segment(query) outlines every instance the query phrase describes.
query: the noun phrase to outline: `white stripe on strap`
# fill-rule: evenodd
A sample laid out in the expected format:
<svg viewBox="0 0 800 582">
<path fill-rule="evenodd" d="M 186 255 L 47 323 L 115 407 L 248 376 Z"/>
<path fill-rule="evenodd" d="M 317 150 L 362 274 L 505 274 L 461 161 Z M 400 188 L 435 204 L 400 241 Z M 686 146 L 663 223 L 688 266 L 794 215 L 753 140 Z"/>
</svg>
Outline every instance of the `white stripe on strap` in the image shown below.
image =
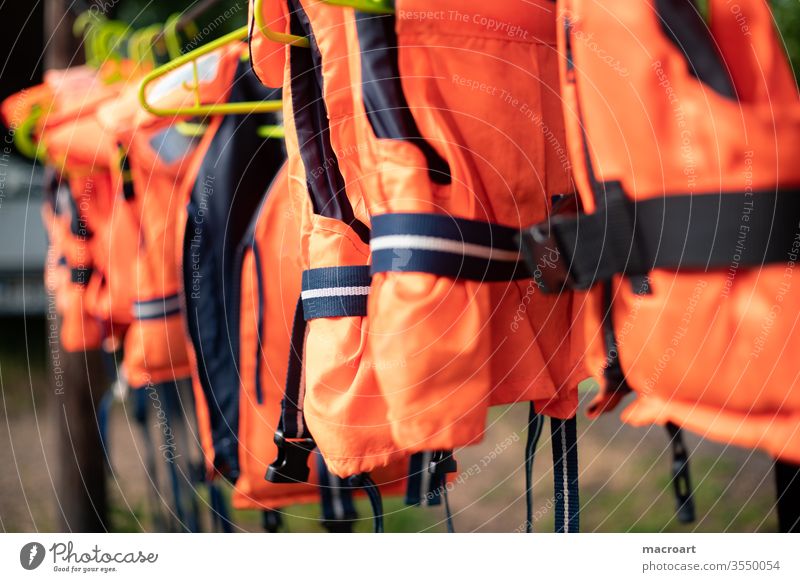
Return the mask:
<svg viewBox="0 0 800 582">
<path fill-rule="evenodd" d="M 350 287 L 332 287 L 316 289 L 309 289 L 301 292 L 301 299 L 306 300 L 327 297 L 352 296 L 363 296 L 369 294 L 370 286 L 352 286 Z"/>
<path fill-rule="evenodd" d="M 372 252 L 390 249 L 402 249 L 421 250 L 445 252 L 485 259 L 499 261 L 517 262 L 521 259 L 519 251 L 504 250 L 482 245 L 433 236 L 415 235 L 386 235 L 373 238 L 370 242 Z"/>
<path fill-rule="evenodd" d="M 152 318 L 164 315 L 180 308 L 180 298 L 176 295 L 166 298 L 134 303 L 133 308 L 133 316 L 138 319 L 143 319 Z"/>
</svg>

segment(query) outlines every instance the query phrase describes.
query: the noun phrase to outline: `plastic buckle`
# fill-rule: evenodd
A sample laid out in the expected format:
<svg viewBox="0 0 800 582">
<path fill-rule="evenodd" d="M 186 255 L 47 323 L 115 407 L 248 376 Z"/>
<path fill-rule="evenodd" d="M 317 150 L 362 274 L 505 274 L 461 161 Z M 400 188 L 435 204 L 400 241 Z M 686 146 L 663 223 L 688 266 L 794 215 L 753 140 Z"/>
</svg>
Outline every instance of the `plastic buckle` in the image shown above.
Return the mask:
<svg viewBox="0 0 800 582">
<path fill-rule="evenodd" d="M 298 439 L 286 439 L 280 430 L 275 432 L 274 441 L 278 449 L 278 456 L 268 468 L 265 479 L 273 483 L 307 483 L 311 472 L 308 463 L 308 458 L 317 446 L 312 438 Z"/>
<path fill-rule="evenodd" d="M 570 273 L 557 239 L 548 222 L 543 222 L 522 230 L 519 236 L 521 247 L 526 263 L 532 274 L 534 280 L 544 293 L 558 293 L 565 287 L 576 289 L 577 285 Z"/>
<path fill-rule="evenodd" d="M 457 472 L 458 468 L 457 462 L 453 456 L 452 451 L 435 451 L 432 456 L 428 469 L 429 473 L 433 475 L 442 475 Z"/>
</svg>

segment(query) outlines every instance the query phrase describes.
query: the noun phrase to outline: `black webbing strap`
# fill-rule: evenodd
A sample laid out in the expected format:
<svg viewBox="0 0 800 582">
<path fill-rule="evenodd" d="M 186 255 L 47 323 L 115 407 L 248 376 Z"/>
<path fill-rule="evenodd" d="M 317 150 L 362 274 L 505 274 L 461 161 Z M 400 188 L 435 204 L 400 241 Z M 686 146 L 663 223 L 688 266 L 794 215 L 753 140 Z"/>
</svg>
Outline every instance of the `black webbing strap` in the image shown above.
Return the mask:
<svg viewBox="0 0 800 582">
<path fill-rule="evenodd" d="M 278 533 L 283 526 L 283 520 L 281 512 L 279 510 L 271 509 L 267 509 L 262 512 L 262 529 L 268 533 Z"/>
<path fill-rule="evenodd" d="M 342 266 L 335 267 L 311 269 L 303 272 L 301 297 L 305 320 L 330 317 L 365 316 L 367 311 L 367 301 L 371 279 L 369 266 Z"/>
<path fill-rule="evenodd" d="M 87 286 L 91 277 L 93 273 L 93 267 L 72 267 L 70 270 L 70 277 L 71 283 L 81 286 Z"/>
<path fill-rule="evenodd" d="M 353 489 L 347 481 L 330 473 L 321 454 L 317 454 L 317 463 L 322 513 L 322 525 L 329 533 L 349 533 L 353 531 L 354 523 L 358 516 L 353 500 Z"/>
<path fill-rule="evenodd" d="M 306 329 L 306 321 L 304 317 L 302 300 L 298 299 L 293 322 L 288 368 L 284 395 L 281 402 L 281 413 L 274 439 L 278 452 L 277 459 L 267 468 L 266 480 L 275 483 L 290 483 L 307 482 L 310 474 L 308 458 L 316 446 L 306 425 L 302 410 L 303 388 L 302 366 Z"/>
<path fill-rule="evenodd" d="M 409 458 L 408 471 L 406 483 L 406 491 L 404 501 L 406 505 L 414 506 L 418 505 L 425 506 L 433 506 L 441 504 L 441 498 L 440 483 L 435 482 L 428 469 L 433 455 L 433 451 L 425 451 L 412 454 Z"/>
<path fill-rule="evenodd" d="M 363 473 L 349 478 L 348 482 L 351 487 L 359 487 L 363 489 L 367 495 L 373 512 L 373 533 L 383 533 L 384 531 L 382 496 L 379 488 L 371 478 L 368 473 Z"/>
<path fill-rule="evenodd" d="M 146 320 L 161 319 L 179 314 L 181 307 L 180 297 L 177 293 L 170 295 L 142 301 L 134 301 L 132 308 L 132 315 L 135 320 Z"/>
<path fill-rule="evenodd" d="M 603 183 L 609 204 L 595 213 L 552 217 L 550 221 L 522 230 L 521 241 L 526 260 L 536 279 L 545 290 L 555 292 L 565 287 L 583 289 L 615 275 L 644 276 L 654 268 L 704 271 L 732 266 L 753 267 L 786 261 L 800 250 L 800 189 L 669 196 L 633 202 L 624 196 L 619 182 Z"/>
<path fill-rule="evenodd" d="M 520 255 L 516 229 L 486 222 L 428 213 L 392 213 L 373 217 L 370 244 L 372 255 L 372 273 L 393 271 L 430 273 L 445 277 L 483 281 L 506 281 L 531 277 Z"/>
<path fill-rule="evenodd" d="M 537 413 L 533 402 L 531 402 L 529 408 L 529 416 L 527 428 L 527 434 L 525 454 L 525 472 L 526 494 L 526 533 L 533 533 L 533 468 L 535 457 L 535 452 L 542 430 L 544 423 L 544 416 Z"/>
<path fill-rule="evenodd" d="M 665 426 L 669 435 L 672 451 L 671 481 L 673 486 L 676 503 L 676 517 L 682 523 L 692 523 L 695 519 L 695 509 L 689 469 L 689 463 L 688 450 L 683 439 L 683 430 L 677 425 L 669 421 Z"/>
<path fill-rule="evenodd" d="M 431 476 L 431 481 L 437 484 L 444 503 L 447 533 L 454 533 L 455 531 L 452 514 L 449 503 L 447 481 L 447 474 L 454 473 L 458 471 L 458 466 L 453 454 L 453 450 L 441 450 L 433 452 L 428 467 L 428 471 Z"/>
<path fill-rule="evenodd" d="M 550 423 L 554 473 L 555 509 L 555 533 L 579 533 L 579 516 L 580 512 L 579 491 L 579 478 L 576 417 L 564 420 L 551 417 Z"/>
<path fill-rule="evenodd" d="M 304 396 L 303 355 L 308 320 L 327 317 L 366 316 L 366 301 L 370 283 L 369 266 L 342 266 L 306 270 L 302 276 L 302 290 L 294 315 L 288 368 L 284 394 L 281 405 L 281 413 L 274 439 L 278 449 L 278 456 L 268 469 L 266 477 L 268 481 L 277 483 L 306 482 L 309 476 L 308 457 L 316 446 L 305 422 L 302 406 Z"/>
<path fill-rule="evenodd" d="M 783 461 L 776 459 L 775 468 L 777 510 L 779 525 L 779 531 L 783 533 L 800 533 L 800 465 Z"/>
</svg>

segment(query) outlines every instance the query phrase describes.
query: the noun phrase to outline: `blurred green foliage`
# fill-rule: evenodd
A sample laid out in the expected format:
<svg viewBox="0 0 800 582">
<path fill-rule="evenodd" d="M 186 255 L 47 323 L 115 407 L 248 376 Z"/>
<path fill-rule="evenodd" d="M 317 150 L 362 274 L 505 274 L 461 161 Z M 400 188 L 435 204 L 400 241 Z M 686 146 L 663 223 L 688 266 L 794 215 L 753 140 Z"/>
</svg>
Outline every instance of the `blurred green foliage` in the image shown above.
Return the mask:
<svg viewBox="0 0 800 582">
<path fill-rule="evenodd" d="M 248 5 L 248 0 L 220 0 L 216 5 L 201 14 L 194 23 L 197 31 L 201 33 L 196 40 L 191 34 L 184 31 L 182 39 L 193 48 L 199 44 L 204 44 L 245 25 L 247 21 Z M 118 0 L 115 6 L 108 12 L 108 17 L 128 23 L 135 29 L 140 29 L 150 25 L 165 22 L 171 15 L 191 10 L 200 4 L 203 0 Z"/>
<path fill-rule="evenodd" d="M 775 17 L 783 40 L 786 45 L 792 63 L 796 79 L 800 70 L 800 0 L 772 0 L 773 8 Z"/>
</svg>

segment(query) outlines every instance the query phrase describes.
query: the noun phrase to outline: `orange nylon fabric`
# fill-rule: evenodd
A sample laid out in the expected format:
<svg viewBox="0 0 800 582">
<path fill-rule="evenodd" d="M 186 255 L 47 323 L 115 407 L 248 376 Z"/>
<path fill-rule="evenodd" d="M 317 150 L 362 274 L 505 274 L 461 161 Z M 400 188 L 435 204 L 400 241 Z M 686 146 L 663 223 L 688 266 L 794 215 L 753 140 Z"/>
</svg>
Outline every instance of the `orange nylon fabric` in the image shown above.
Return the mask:
<svg viewBox="0 0 800 582">
<path fill-rule="evenodd" d="M 283 72 L 286 62 L 286 56 L 285 45 L 271 41 L 258 30 L 254 17 L 255 4 L 254 0 L 250 0 L 248 4 L 248 20 L 250 31 L 248 39 L 249 43 L 251 64 L 254 72 L 265 86 L 274 88 L 283 86 Z M 288 24 L 285 4 L 278 0 L 264 0 L 261 7 L 263 12 L 263 20 L 269 28 L 276 30 L 285 30 Z"/>
<path fill-rule="evenodd" d="M 685 57 L 662 30 L 654 2 L 567 0 L 561 3 L 562 17 L 570 20 L 574 75 L 562 64 L 568 133 L 584 210 L 594 212 L 595 202 L 587 181 L 581 123 L 598 181 L 619 180 L 629 198 L 646 199 L 688 192 L 696 195 L 769 190 L 800 185 L 800 172 L 793 145 L 800 130 L 800 105 L 796 88 L 766 2 L 759 0 L 740 2 L 741 15 L 734 14 L 724 0 L 711 1 L 710 31 L 738 95 L 738 101 L 719 94 L 690 74 Z M 623 420 L 638 425 L 671 421 L 700 434 L 727 443 L 764 449 L 775 457 L 800 462 L 800 389 L 797 371 L 791 356 L 800 346 L 798 312 L 790 307 L 800 302 L 800 285 L 791 279 L 800 244 L 786 249 L 788 263 L 694 273 L 656 270 L 649 275 L 651 295 L 636 295 L 627 281 L 618 277 L 613 284 L 613 323 L 619 346 L 619 361 L 629 383 L 639 398 L 623 413 Z M 604 346 L 598 330 L 603 311 L 587 304 L 587 341 L 595 355 L 593 372 L 602 379 Z M 604 392 L 595 404 L 597 411 L 610 408 L 617 398 Z M 560 26 L 562 50 L 568 39 Z M 602 56 L 591 47 L 603 46 Z M 740 26 L 741 19 L 748 23 L 747 31 Z M 591 291 L 596 302 L 600 290 Z"/>
</svg>

